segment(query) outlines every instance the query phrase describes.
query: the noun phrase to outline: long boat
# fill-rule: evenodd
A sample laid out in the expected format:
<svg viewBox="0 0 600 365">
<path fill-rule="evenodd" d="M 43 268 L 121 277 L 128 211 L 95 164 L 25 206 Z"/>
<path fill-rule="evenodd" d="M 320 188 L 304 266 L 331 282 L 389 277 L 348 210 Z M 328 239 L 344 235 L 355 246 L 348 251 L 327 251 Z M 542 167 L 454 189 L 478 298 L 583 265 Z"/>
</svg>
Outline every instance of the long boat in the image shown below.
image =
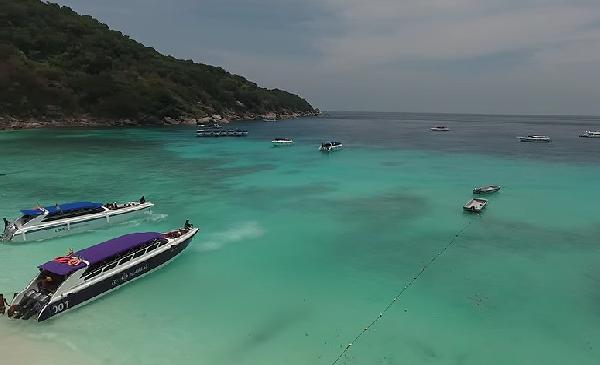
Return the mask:
<svg viewBox="0 0 600 365">
<path fill-rule="evenodd" d="M 600 138 L 600 131 L 584 131 L 586 132 L 580 135 L 579 136 L 579 137 L 586 138 Z"/>
<path fill-rule="evenodd" d="M 19 242 L 41 240 L 91 230 L 112 223 L 122 222 L 138 216 L 151 208 L 154 204 L 146 201 L 143 197 L 138 201 L 123 203 L 109 203 L 105 204 L 94 202 L 74 202 L 51 206 L 21 210 L 22 216 L 11 223 L 4 217 L 5 228 L 0 240 L 6 242 Z"/>
<path fill-rule="evenodd" d="M 527 135 L 529 136 L 524 136 L 516 137 L 522 142 L 529 142 L 546 143 L 551 142 L 551 138 L 547 136 L 539 135 Z"/>
<path fill-rule="evenodd" d="M 198 231 L 186 221 L 185 227 L 164 233 L 150 232 L 128 234 L 49 261 L 39 266 L 39 272 L 25 289 L 15 296 L 7 312 L 8 316 L 15 319 L 34 319 L 41 322 L 92 301 L 167 264 L 184 250 Z"/>
</svg>

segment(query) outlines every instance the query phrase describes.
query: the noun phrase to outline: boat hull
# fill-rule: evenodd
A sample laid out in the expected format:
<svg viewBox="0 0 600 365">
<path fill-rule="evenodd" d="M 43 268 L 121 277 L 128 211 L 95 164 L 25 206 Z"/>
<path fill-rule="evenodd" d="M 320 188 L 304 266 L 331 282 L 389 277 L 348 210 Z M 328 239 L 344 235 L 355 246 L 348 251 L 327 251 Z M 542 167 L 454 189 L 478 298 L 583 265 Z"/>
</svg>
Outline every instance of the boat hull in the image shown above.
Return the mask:
<svg viewBox="0 0 600 365">
<path fill-rule="evenodd" d="M 185 240 L 158 254 L 118 272 L 91 285 L 83 289 L 68 293 L 59 300 L 53 301 L 46 305 L 37 318 L 38 323 L 44 321 L 63 313 L 90 302 L 104 295 L 153 271 L 170 262 L 182 252 L 189 244 L 195 235 L 192 235 Z"/>
<path fill-rule="evenodd" d="M 85 232 L 90 230 L 102 228 L 110 224 L 116 224 L 125 222 L 129 220 L 137 218 L 149 213 L 151 205 L 138 210 L 114 214 L 106 215 L 70 222 L 62 223 L 48 227 L 33 228 L 25 231 L 17 231 L 10 241 L 5 243 L 18 243 L 43 240 L 53 238 L 79 233 Z"/>
</svg>

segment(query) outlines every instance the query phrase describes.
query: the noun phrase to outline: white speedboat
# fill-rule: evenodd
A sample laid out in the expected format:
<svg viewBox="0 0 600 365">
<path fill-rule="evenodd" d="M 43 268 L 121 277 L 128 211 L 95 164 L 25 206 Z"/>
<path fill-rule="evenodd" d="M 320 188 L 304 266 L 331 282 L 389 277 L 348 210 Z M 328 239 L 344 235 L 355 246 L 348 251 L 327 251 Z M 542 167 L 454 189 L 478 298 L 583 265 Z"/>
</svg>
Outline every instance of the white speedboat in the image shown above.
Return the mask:
<svg viewBox="0 0 600 365">
<path fill-rule="evenodd" d="M 276 138 L 272 140 L 273 147 L 274 146 L 290 146 L 294 144 L 294 141 L 290 138 Z"/>
<path fill-rule="evenodd" d="M 466 203 L 463 207 L 463 211 L 478 213 L 482 211 L 486 206 L 488 201 L 486 199 L 476 198 L 475 198 Z"/>
<path fill-rule="evenodd" d="M 111 291 L 145 275 L 169 262 L 184 250 L 198 231 L 187 222 L 184 228 L 164 233 L 149 232 L 128 234 L 49 261 L 39 266 L 39 272 L 25 289 L 14 297 L 7 313 L 9 317 L 16 319 L 34 319 L 40 322 L 92 301 Z"/>
<path fill-rule="evenodd" d="M 586 132 L 582 134 L 578 137 L 587 138 L 600 138 L 600 131 L 584 131 Z"/>
<path fill-rule="evenodd" d="M 41 240 L 94 229 L 112 223 L 119 223 L 133 218 L 147 212 L 154 204 L 150 202 L 146 202 L 143 196 L 139 201 L 124 203 L 111 203 L 103 204 L 95 202 L 75 202 L 31 209 L 21 210 L 22 216 L 11 223 L 4 217 L 5 228 L 1 238 L 6 242 L 17 242 Z"/>
<path fill-rule="evenodd" d="M 342 149 L 343 146 L 341 142 L 332 141 L 328 142 L 323 142 L 319 148 L 320 151 L 325 152 L 331 152 Z"/>
<path fill-rule="evenodd" d="M 277 122 L 277 119 L 274 117 L 264 117 L 263 120 L 265 122 Z"/>
<path fill-rule="evenodd" d="M 431 131 L 442 132 L 446 132 L 451 130 L 446 126 L 437 126 L 430 128 Z"/>
<path fill-rule="evenodd" d="M 539 142 L 546 143 L 551 141 L 550 137 L 541 135 L 527 135 L 529 136 L 524 136 L 516 137 L 522 142 Z"/>
<path fill-rule="evenodd" d="M 502 188 L 498 185 L 486 185 L 488 186 L 483 186 L 474 188 L 473 190 L 473 194 L 488 194 L 496 192 L 500 190 Z"/>
</svg>

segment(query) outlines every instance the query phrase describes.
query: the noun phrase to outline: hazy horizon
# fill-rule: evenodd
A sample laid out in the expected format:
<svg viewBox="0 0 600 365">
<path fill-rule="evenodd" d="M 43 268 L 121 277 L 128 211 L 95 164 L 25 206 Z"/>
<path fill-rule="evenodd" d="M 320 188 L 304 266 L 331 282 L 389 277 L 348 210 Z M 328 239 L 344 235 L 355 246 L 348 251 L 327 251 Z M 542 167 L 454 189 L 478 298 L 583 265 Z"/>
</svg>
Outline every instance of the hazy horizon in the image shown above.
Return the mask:
<svg viewBox="0 0 600 365">
<path fill-rule="evenodd" d="M 90 0 L 60 0 L 59 4 L 69 6 L 79 13 L 92 16 L 148 46 L 175 57 L 219 66 L 268 88 L 280 88 L 300 95 L 322 110 L 371 110 L 389 112 L 408 110 L 412 112 L 537 115 L 600 115 L 600 21 L 600 3 L 589 0 L 526 0 L 522 1 L 426 0 L 418 2 L 383 0 L 230 0 L 225 2 L 213 0 L 176 0 L 168 3 L 155 0 L 107 0 L 100 3 Z"/>
</svg>

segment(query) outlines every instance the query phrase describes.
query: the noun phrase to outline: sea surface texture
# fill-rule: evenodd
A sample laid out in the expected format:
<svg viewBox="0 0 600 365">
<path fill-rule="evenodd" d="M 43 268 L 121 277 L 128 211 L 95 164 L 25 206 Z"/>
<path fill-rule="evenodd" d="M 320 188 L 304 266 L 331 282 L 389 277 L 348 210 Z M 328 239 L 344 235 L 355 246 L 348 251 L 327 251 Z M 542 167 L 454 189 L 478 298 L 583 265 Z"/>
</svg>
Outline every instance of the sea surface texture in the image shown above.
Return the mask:
<svg viewBox="0 0 600 365">
<path fill-rule="evenodd" d="M 0 316 L 0 356 L 15 363 L 63 364 L 83 358 L 88 364 L 329 365 L 385 308 L 408 283 L 413 282 L 383 315 L 339 360 L 337 364 L 498 364 L 599 364 L 600 350 L 600 208 L 596 197 L 600 183 L 600 139 L 577 138 L 582 131 L 600 129 L 600 118 L 564 117 L 353 113 L 329 113 L 319 118 L 236 124 L 250 131 L 247 138 L 195 138 L 195 128 L 87 130 L 33 130 L 0 133 L 0 216 L 15 218 L 20 209 L 78 200 L 108 202 L 138 199 L 142 195 L 157 205 L 145 218 L 69 237 L 23 244 L 0 245 L 0 292 L 11 295 L 25 287 L 45 260 L 130 232 L 170 230 L 188 219 L 201 230 L 187 250 L 169 265 L 90 304 L 43 323 L 15 321 Z M 489 197 L 488 209 L 480 216 L 463 213 L 462 207 L 472 196 L 471 189 L 482 184 L 501 184 L 503 190 Z M 316 150 L 322 140 L 341 140 L 345 149 L 327 155 Z M 550 144 L 520 143 L 516 136 L 545 133 L 553 139 Z M 294 137 L 294 147 L 271 147 L 273 137 Z M 454 243 L 424 271 L 420 271 L 455 237 Z M 438 133 L 428 130 L 435 125 L 449 125 L 451 132 Z"/>
</svg>

